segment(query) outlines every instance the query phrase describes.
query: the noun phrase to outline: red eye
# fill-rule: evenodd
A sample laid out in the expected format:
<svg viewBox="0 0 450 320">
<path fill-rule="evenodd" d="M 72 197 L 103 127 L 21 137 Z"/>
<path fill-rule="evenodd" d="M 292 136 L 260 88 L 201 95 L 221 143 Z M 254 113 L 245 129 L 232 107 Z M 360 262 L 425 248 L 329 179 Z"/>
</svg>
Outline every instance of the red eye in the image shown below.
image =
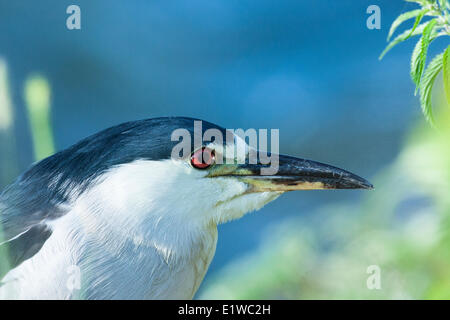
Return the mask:
<svg viewBox="0 0 450 320">
<path fill-rule="evenodd" d="M 211 166 L 215 161 L 215 157 L 214 150 L 204 147 L 202 147 L 194 152 L 191 156 L 191 163 L 194 168 L 201 169 L 205 169 Z"/>
</svg>

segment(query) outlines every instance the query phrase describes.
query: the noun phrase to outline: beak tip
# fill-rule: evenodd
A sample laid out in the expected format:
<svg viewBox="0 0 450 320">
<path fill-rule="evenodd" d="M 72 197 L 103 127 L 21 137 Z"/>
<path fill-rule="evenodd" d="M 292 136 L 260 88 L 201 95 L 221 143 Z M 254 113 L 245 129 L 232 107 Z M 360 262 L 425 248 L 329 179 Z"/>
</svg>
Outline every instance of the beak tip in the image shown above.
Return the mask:
<svg viewBox="0 0 450 320">
<path fill-rule="evenodd" d="M 374 190 L 375 189 L 373 185 L 371 184 L 367 185 L 363 188 L 369 190 Z"/>
<path fill-rule="evenodd" d="M 359 179 L 358 179 L 355 185 L 355 186 L 356 189 L 360 189 L 373 190 L 374 188 L 373 184 L 366 180 L 362 178 L 361 178 Z"/>
</svg>

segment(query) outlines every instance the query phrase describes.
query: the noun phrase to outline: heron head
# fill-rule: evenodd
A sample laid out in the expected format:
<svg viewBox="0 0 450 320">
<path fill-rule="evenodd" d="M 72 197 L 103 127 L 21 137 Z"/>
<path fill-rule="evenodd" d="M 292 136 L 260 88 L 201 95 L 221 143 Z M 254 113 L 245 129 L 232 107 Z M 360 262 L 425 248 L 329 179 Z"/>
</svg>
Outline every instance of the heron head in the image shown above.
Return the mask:
<svg viewBox="0 0 450 320">
<path fill-rule="evenodd" d="M 207 138 L 196 142 L 196 124 L 199 120 L 178 117 L 148 120 L 123 129 L 115 133 L 114 144 L 110 146 L 113 150 L 103 162 L 111 162 L 101 178 L 96 194 L 109 200 L 107 205 L 112 206 L 110 212 L 121 212 L 116 207 L 133 208 L 133 214 L 150 215 L 157 217 L 170 217 L 168 221 L 188 221 L 198 223 L 212 223 L 217 224 L 239 218 L 248 212 L 257 210 L 283 193 L 296 190 L 331 189 L 369 189 L 373 186 L 364 179 L 350 172 L 323 163 L 261 151 L 248 143 L 245 138 L 211 123 L 202 121 L 200 135 Z"/>
</svg>

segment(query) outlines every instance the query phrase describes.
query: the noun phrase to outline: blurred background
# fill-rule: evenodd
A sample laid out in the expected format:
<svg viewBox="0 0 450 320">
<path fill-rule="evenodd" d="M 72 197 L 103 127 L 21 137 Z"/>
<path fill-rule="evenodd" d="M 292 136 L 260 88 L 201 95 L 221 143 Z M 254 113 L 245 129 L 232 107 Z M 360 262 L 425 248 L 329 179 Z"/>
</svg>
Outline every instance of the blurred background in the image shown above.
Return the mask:
<svg viewBox="0 0 450 320">
<path fill-rule="evenodd" d="M 380 62 L 377 58 L 385 46 L 390 23 L 401 13 L 415 8 L 415 4 L 397 0 L 362 1 L 249 0 L 132 1 L 16 1 L 0 0 L 0 190 L 36 161 L 66 147 L 91 134 L 124 121 L 163 116 L 191 116 L 213 122 L 227 128 L 280 128 L 280 152 L 341 166 L 372 181 L 376 189 L 372 191 L 319 191 L 291 193 L 238 221 L 220 226 L 216 255 L 197 297 L 202 299 L 427 298 L 450 298 L 450 185 L 450 129 L 431 129 L 422 116 L 418 97 L 414 97 L 414 86 L 409 77 L 409 58 L 415 41 L 399 45 Z M 81 30 L 68 30 L 66 9 L 71 3 L 81 7 Z M 381 8 L 381 30 L 368 30 L 366 7 L 374 4 Z M 381 273 L 381 288 L 370 290 L 367 285 L 369 266 L 378 266 Z M 436 41 L 431 47 L 430 56 L 443 50 L 445 42 Z M 434 100 L 443 101 L 442 84 L 437 84 Z M 444 106 L 439 118 L 450 121 Z"/>
</svg>

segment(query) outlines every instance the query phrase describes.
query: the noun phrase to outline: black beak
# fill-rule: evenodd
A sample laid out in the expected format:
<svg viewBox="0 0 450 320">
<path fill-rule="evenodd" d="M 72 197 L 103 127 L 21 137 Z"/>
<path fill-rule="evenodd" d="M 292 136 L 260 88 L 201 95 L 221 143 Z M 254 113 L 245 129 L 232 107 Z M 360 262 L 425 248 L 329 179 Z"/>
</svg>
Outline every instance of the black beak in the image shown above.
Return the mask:
<svg viewBox="0 0 450 320">
<path fill-rule="evenodd" d="M 255 164 L 243 164 L 234 166 L 233 170 L 217 170 L 210 176 L 233 176 L 238 178 L 252 186 L 252 191 L 256 192 L 273 191 L 314 190 L 312 189 L 373 189 L 373 185 L 365 179 L 345 170 L 329 165 L 314 161 L 297 158 L 283 155 L 278 155 L 278 170 L 273 171 L 273 174 L 264 174 L 263 168 L 267 169 L 271 166 L 276 169 L 277 167 L 273 156 L 271 165 Z M 221 175 L 220 171 L 223 171 Z"/>
</svg>

